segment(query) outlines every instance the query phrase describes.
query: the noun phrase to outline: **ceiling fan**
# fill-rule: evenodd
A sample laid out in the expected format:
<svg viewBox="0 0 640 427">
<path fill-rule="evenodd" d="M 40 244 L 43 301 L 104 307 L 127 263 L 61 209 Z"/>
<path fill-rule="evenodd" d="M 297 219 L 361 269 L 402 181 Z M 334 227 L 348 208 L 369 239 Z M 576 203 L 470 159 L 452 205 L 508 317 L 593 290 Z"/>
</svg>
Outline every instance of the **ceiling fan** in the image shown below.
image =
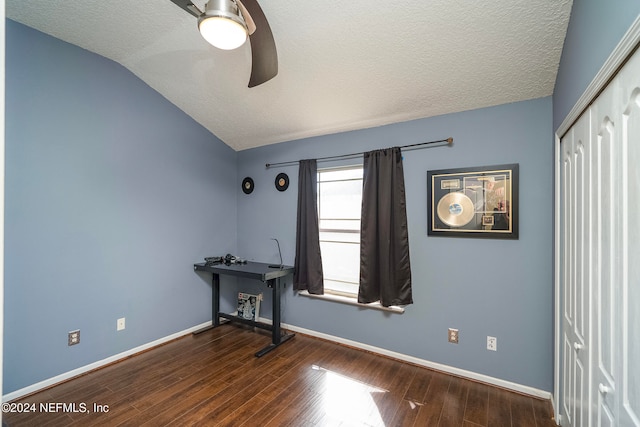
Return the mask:
<svg viewBox="0 0 640 427">
<path fill-rule="evenodd" d="M 192 15 L 198 18 L 198 27 L 205 40 L 217 47 L 224 49 L 234 49 L 242 45 L 248 36 L 250 41 L 252 57 L 252 68 L 248 87 L 254 87 L 266 82 L 277 75 L 278 69 L 277 52 L 272 32 L 264 13 L 256 0 L 209 0 L 203 8 L 194 4 L 191 0 L 170 0 L 175 4 Z"/>
</svg>

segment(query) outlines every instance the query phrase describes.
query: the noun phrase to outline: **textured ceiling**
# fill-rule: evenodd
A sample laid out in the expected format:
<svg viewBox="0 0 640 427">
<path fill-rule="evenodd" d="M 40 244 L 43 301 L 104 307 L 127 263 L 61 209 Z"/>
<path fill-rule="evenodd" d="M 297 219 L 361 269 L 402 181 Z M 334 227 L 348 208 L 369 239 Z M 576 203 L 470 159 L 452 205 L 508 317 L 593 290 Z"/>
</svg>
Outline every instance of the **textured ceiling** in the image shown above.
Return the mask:
<svg viewBox="0 0 640 427">
<path fill-rule="evenodd" d="M 6 17 L 119 62 L 234 149 L 239 150 L 301 138 L 370 127 L 547 96 L 552 94 L 571 8 L 572 0 L 503 0 L 481 1 L 441 0 L 407 0 L 394 3 L 379 0 L 323 1 L 261 0 L 260 4 L 271 26 L 278 50 L 279 74 L 269 82 L 253 88 L 247 88 L 251 66 L 250 43 L 234 51 L 221 51 L 207 44 L 198 33 L 196 19 L 167 0 L 74 0 L 6 0 Z"/>
</svg>

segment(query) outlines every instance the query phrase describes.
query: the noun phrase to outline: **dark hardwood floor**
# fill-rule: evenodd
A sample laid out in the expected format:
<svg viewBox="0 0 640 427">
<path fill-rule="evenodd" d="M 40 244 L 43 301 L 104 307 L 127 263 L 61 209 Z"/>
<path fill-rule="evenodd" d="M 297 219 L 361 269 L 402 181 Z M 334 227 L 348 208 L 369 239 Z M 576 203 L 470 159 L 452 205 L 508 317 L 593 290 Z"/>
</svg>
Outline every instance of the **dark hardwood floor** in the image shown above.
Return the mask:
<svg viewBox="0 0 640 427">
<path fill-rule="evenodd" d="M 239 426 L 461 426 L 467 427 L 488 426 L 554 426 L 549 402 L 533 398 L 299 334 L 281 347 L 261 358 L 254 357 L 254 353 L 270 342 L 270 335 L 231 325 L 225 325 L 199 335 L 185 337 L 14 402 L 18 404 L 28 403 L 33 413 L 4 413 L 3 420 L 8 426 L 160 426 L 164 425 Z"/>
</svg>

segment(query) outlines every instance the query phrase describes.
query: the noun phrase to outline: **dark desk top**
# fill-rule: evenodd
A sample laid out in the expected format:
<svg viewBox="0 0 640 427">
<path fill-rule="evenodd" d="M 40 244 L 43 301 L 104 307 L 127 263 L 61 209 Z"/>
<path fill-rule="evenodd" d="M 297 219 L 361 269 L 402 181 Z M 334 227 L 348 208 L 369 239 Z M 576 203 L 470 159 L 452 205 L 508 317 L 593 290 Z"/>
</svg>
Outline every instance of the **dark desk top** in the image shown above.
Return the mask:
<svg viewBox="0 0 640 427">
<path fill-rule="evenodd" d="M 265 282 L 269 280 L 288 275 L 294 272 L 294 266 L 276 266 L 272 269 L 273 264 L 262 263 L 249 261 L 245 264 L 233 264 L 227 265 L 223 263 L 207 266 L 203 263 L 194 264 L 194 270 L 199 271 L 204 271 L 212 273 L 237 276 L 255 279 Z"/>
</svg>

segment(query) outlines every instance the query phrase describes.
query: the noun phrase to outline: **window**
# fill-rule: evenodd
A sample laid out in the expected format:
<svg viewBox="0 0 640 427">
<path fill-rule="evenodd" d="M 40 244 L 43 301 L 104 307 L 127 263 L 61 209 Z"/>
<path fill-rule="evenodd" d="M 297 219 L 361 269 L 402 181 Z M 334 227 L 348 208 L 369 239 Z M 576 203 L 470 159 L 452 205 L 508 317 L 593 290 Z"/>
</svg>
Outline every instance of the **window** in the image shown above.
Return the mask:
<svg viewBox="0 0 640 427">
<path fill-rule="evenodd" d="M 336 294 L 352 297 L 356 297 L 358 293 L 360 266 L 360 229 L 363 175 L 363 167 L 361 165 L 348 167 L 318 170 L 318 212 L 320 245 L 323 267 L 325 293 Z"/>
</svg>

